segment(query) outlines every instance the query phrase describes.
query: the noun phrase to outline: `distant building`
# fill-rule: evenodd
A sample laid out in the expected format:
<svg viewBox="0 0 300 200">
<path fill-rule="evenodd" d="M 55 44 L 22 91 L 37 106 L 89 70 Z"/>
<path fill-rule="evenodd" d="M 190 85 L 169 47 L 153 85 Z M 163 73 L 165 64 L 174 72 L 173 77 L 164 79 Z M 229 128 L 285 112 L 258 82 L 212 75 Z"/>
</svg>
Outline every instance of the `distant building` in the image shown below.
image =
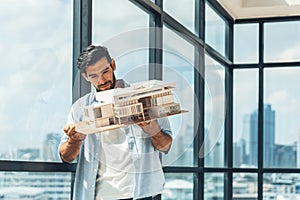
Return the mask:
<svg viewBox="0 0 300 200">
<path fill-rule="evenodd" d="M 71 173 L 61 173 L 45 172 L 41 173 L 35 172 L 11 172 L 7 171 L 0 174 L 0 199 L 6 200 L 21 199 L 27 199 L 60 200 L 69 200 L 71 191 Z"/>
<path fill-rule="evenodd" d="M 252 113 L 244 116 L 243 121 L 243 133 L 242 137 L 245 139 L 246 145 L 245 151 L 247 160 L 245 164 L 257 166 L 258 152 L 258 112 L 257 110 Z M 264 107 L 264 111 L 263 130 L 264 138 L 263 153 L 264 167 L 271 167 L 275 165 L 275 111 L 271 109 L 271 105 L 267 104 Z"/>
<path fill-rule="evenodd" d="M 40 158 L 40 149 L 36 148 L 26 148 L 22 149 L 17 149 L 16 156 L 17 158 L 15 159 L 22 160 L 39 160 Z"/>
<path fill-rule="evenodd" d="M 62 134 L 58 133 L 48 133 L 44 141 L 43 150 L 43 160 L 46 161 L 60 161 L 58 152 L 58 148 Z"/>
<path fill-rule="evenodd" d="M 243 164 L 253 165 L 257 166 L 258 145 L 258 138 L 257 134 L 258 130 L 258 116 L 256 112 L 253 112 L 255 113 L 245 115 L 243 118 L 243 129 L 242 138 L 246 139 L 245 140 L 245 154 L 246 155 L 242 156 L 248 159 L 242 161 L 244 162 Z"/>
<path fill-rule="evenodd" d="M 239 167 L 243 164 L 247 163 L 248 160 L 246 152 L 246 143 L 244 139 L 240 139 L 239 141 L 234 143 L 234 166 Z"/>
<path fill-rule="evenodd" d="M 194 157 L 193 150 L 193 127 L 187 124 L 186 125 L 184 129 L 186 134 L 178 134 L 178 136 L 175 136 L 174 140 L 172 144 L 171 150 L 168 154 L 164 154 L 162 155 L 163 159 L 163 164 L 166 165 L 184 166 L 188 166 L 193 164 L 193 155 Z"/>
<path fill-rule="evenodd" d="M 292 145 L 275 145 L 275 165 L 276 167 L 289 168 L 294 168 L 298 165 L 296 164 L 297 156 L 297 145 L 296 143 Z"/>
</svg>

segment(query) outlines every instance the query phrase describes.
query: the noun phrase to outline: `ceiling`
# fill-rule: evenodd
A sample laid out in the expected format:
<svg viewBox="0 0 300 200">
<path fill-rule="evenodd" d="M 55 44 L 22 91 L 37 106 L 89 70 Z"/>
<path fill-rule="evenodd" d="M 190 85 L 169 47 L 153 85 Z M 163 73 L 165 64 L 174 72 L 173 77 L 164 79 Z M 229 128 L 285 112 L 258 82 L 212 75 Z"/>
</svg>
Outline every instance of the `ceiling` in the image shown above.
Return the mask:
<svg viewBox="0 0 300 200">
<path fill-rule="evenodd" d="M 229 13 L 234 19 L 255 18 L 269 17 L 292 16 L 300 16 L 300 0 L 217 0 Z"/>
</svg>

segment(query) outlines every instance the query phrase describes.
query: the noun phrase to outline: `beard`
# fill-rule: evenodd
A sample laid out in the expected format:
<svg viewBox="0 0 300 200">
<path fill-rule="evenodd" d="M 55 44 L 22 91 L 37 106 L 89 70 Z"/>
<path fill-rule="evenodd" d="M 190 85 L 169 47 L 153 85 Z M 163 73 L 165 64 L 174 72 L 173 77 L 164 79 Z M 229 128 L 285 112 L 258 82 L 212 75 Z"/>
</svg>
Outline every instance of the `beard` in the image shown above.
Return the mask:
<svg viewBox="0 0 300 200">
<path fill-rule="evenodd" d="M 113 77 L 112 81 L 108 81 L 103 84 L 97 86 L 96 90 L 98 91 L 96 92 L 99 92 L 107 90 L 114 89 L 116 84 L 116 80 L 115 75 L 113 72 Z M 109 88 L 102 90 L 100 88 L 106 85 L 108 85 L 109 83 Z"/>
</svg>

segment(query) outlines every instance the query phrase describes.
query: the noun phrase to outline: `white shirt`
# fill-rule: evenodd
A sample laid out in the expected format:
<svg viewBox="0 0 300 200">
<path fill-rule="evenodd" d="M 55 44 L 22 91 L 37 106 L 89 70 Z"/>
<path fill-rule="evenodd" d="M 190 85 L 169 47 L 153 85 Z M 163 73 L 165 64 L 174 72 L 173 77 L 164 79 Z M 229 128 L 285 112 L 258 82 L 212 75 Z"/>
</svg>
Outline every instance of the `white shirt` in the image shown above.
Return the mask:
<svg viewBox="0 0 300 200">
<path fill-rule="evenodd" d="M 96 181 L 96 200 L 110 200 L 130 198 L 134 197 L 134 184 L 132 184 L 134 180 L 134 168 L 133 161 L 130 155 L 128 143 L 125 136 L 124 129 L 115 129 L 117 130 L 107 131 L 100 133 L 100 151 L 101 149 L 99 165 L 98 174 Z"/>
</svg>

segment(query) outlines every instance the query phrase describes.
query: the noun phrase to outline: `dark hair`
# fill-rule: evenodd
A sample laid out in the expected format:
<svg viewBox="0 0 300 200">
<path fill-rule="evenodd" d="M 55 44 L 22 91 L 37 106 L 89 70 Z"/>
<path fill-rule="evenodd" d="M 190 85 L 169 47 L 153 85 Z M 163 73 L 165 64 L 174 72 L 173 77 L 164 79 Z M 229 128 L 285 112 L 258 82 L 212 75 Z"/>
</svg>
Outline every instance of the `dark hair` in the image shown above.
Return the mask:
<svg viewBox="0 0 300 200">
<path fill-rule="evenodd" d="M 108 51 L 106 47 L 102 46 L 98 46 L 90 45 L 82 51 L 78 58 L 77 63 L 77 68 L 82 72 L 80 73 L 85 73 L 85 70 L 87 66 L 95 64 L 98 61 L 102 58 L 105 57 L 107 58 L 108 63 L 111 63 L 111 58 Z"/>
</svg>

